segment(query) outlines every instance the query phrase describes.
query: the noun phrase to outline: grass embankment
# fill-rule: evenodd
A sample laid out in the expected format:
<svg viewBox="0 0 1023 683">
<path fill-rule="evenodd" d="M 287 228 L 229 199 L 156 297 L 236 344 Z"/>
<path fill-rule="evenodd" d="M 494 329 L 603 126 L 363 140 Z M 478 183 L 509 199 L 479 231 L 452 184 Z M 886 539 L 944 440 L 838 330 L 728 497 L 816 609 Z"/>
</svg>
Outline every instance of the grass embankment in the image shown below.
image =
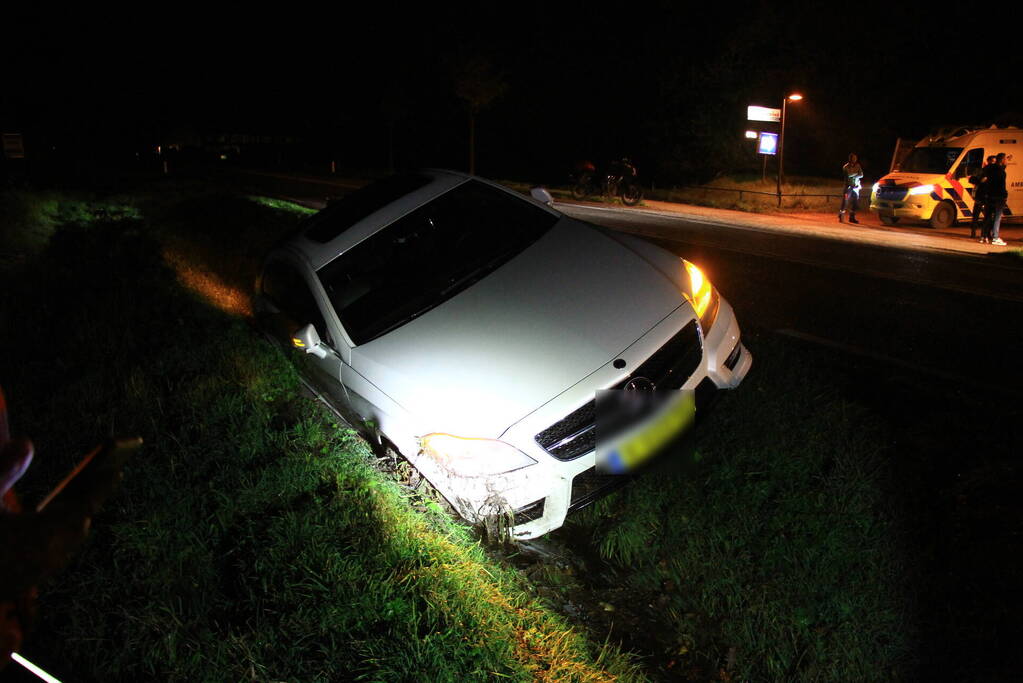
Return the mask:
<svg viewBox="0 0 1023 683">
<path fill-rule="evenodd" d="M 776 181 L 771 179 L 764 181 L 760 177 L 738 176 L 724 176 L 702 186 L 666 188 L 644 188 L 644 200 L 662 201 L 760 213 L 793 212 L 838 212 L 844 187 L 840 181 L 812 177 L 800 178 L 792 177 L 782 185 L 783 200 L 780 209 L 778 204 Z M 573 200 L 571 186 L 547 187 L 556 200 Z M 516 181 L 500 181 L 505 185 L 527 194 L 531 185 Z M 869 202 L 869 187 L 861 190 L 860 208 L 865 211 Z M 585 200 L 620 204 L 620 200 L 596 196 L 586 196 Z"/>
<path fill-rule="evenodd" d="M 770 179 L 765 181 L 758 177 L 738 176 L 725 176 L 708 183 L 703 187 L 656 190 L 649 193 L 648 198 L 652 199 L 761 213 L 802 211 L 813 212 L 838 212 L 844 187 L 840 181 L 813 177 L 800 178 L 790 177 L 782 186 L 782 204 L 778 207 L 776 180 Z M 869 187 L 861 191 L 860 205 L 865 208 L 869 200 Z"/>
<path fill-rule="evenodd" d="M 89 543 L 57 581 L 43 587 L 40 624 L 25 650 L 26 655 L 67 680 L 477 680 L 628 680 L 636 678 L 631 662 L 610 647 L 595 647 L 531 595 L 521 575 L 489 557 L 464 529 L 378 467 L 366 445 L 314 401 L 301 398 L 296 376 L 281 354 L 253 335 L 242 320 L 219 309 L 245 304 L 245 294 L 233 290 L 253 267 L 247 257 L 295 223 L 295 215 L 265 202 L 166 189 L 160 194 L 102 201 L 55 199 L 58 209 L 27 207 L 56 217 L 51 226 L 37 225 L 36 254 L 10 261 L 2 274 L 0 357 L 15 430 L 35 437 L 38 458 L 19 488 L 29 504 L 51 487 L 86 449 L 107 433 L 142 435 L 146 445 L 126 469 L 125 481 L 93 526 Z M 193 285 L 211 305 L 177 284 Z"/>
<path fill-rule="evenodd" d="M 821 377 L 813 352 L 779 339 L 746 339 L 758 352 L 754 371 L 738 391 L 726 395 L 704 423 L 691 447 L 699 465 L 667 464 L 572 519 L 566 533 L 576 535 L 607 560 L 614 585 L 606 587 L 607 602 L 615 603 L 615 594 L 656 607 L 666 626 L 657 641 L 668 665 L 705 680 L 711 672 L 730 680 L 866 681 L 898 677 L 911 664 L 914 633 L 906 574 L 892 492 L 884 490 L 890 474 L 885 437 L 867 411 L 838 397 Z"/>
</svg>

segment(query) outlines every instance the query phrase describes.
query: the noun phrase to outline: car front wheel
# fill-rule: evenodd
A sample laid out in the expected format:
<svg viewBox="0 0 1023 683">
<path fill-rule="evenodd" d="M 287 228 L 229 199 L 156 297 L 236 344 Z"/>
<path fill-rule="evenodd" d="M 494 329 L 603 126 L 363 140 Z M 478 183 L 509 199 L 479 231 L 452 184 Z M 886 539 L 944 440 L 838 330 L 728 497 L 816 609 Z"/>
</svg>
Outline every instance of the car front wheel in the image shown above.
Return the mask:
<svg viewBox="0 0 1023 683">
<path fill-rule="evenodd" d="M 955 207 L 949 202 L 943 201 L 935 208 L 930 219 L 930 227 L 937 229 L 942 229 L 950 227 L 955 222 Z"/>
</svg>

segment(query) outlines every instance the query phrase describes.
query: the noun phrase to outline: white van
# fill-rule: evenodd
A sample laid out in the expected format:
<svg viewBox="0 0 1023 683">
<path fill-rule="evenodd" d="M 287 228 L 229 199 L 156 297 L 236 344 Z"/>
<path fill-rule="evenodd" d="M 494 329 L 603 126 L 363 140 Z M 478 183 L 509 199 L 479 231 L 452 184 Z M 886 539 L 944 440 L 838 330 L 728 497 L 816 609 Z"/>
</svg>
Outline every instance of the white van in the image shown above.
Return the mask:
<svg viewBox="0 0 1023 683">
<path fill-rule="evenodd" d="M 973 197 L 974 187 L 967 179 L 979 171 L 988 156 L 1005 152 L 1007 159 L 1006 167 L 1008 198 L 1004 216 L 1023 215 L 1023 168 L 1014 157 L 1017 152 L 1023 154 L 1023 129 L 1016 127 L 963 128 L 921 140 L 893 170 L 873 185 L 870 208 L 877 212 L 882 223 L 892 226 L 902 218 L 927 221 L 935 228 L 947 228 L 958 220 L 972 218 L 974 205 Z"/>
</svg>

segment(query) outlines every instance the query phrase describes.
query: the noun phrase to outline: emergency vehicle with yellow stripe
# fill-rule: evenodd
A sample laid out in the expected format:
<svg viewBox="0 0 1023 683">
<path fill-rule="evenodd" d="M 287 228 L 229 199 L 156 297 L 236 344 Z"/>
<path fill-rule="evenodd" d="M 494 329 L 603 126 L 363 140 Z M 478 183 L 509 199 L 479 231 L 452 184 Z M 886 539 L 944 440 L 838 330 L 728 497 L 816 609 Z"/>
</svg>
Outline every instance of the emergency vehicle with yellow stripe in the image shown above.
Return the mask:
<svg viewBox="0 0 1023 683">
<path fill-rule="evenodd" d="M 877 212 L 882 223 L 892 225 L 903 219 L 928 221 L 933 228 L 947 228 L 959 220 L 972 218 L 974 209 L 974 187 L 968 179 L 979 173 L 987 157 L 1005 152 L 1007 158 L 1006 173 L 1007 204 L 1003 216 L 1009 217 L 1023 214 L 1023 169 L 1013 155 L 1023 150 L 1023 129 L 1016 127 L 992 128 L 961 128 L 946 134 L 936 135 L 922 139 L 894 169 L 872 186 L 870 209 Z"/>
</svg>

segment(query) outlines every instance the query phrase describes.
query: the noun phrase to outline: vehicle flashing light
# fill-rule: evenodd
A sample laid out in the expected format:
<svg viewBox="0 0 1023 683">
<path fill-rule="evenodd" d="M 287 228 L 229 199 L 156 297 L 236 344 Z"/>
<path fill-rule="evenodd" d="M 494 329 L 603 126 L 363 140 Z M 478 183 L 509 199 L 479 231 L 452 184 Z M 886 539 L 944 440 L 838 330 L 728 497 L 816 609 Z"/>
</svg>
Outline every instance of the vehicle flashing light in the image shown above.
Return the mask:
<svg viewBox="0 0 1023 683">
<path fill-rule="evenodd" d="M 696 312 L 698 317 L 703 318 L 709 308 L 713 298 L 714 292 L 713 286 L 698 267 L 691 263 L 683 259 L 683 263 L 690 279 L 691 293 L 690 300 Z"/>
</svg>

